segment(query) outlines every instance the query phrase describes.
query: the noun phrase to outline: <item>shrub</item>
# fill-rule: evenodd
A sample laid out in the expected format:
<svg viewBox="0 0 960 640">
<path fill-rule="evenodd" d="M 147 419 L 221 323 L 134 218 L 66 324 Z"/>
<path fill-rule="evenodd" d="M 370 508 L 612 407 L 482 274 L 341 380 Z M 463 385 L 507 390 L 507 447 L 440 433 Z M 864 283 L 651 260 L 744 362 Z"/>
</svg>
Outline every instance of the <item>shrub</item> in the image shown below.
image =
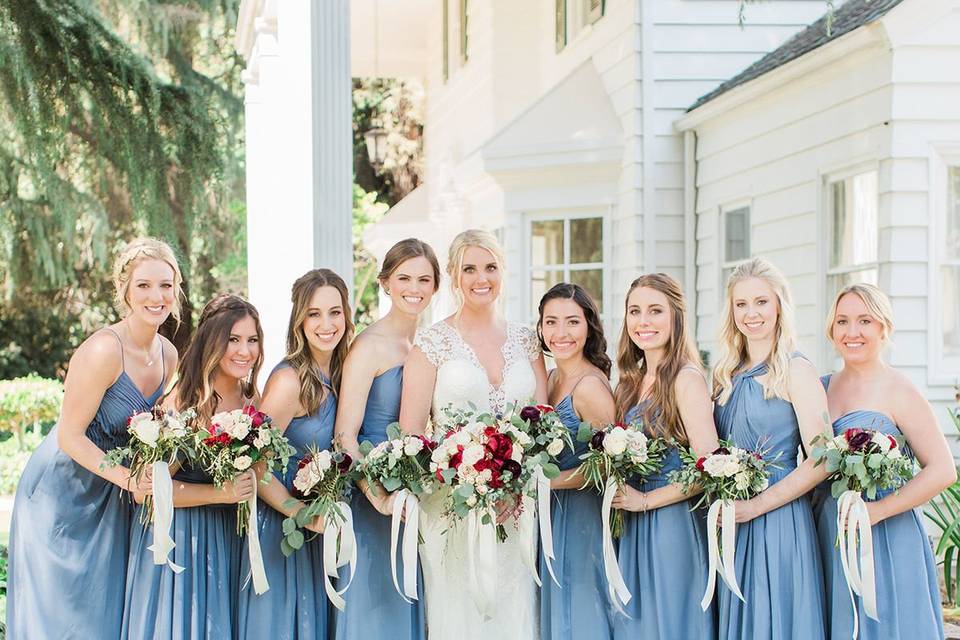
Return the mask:
<svg viewBox="0 0 960 640">
<path fill-rule="evenodd" d="M 63 396 L 63 385 L 59 381 L 42 378 L 36 375 L 30 375 L 12 380 L 0 381 L 0 441 L 7 439 L 16 434 L 22 446 L 23 436 L 29 426 L 38 431 L 47 431 L 58 418 Z"/>
</svg>

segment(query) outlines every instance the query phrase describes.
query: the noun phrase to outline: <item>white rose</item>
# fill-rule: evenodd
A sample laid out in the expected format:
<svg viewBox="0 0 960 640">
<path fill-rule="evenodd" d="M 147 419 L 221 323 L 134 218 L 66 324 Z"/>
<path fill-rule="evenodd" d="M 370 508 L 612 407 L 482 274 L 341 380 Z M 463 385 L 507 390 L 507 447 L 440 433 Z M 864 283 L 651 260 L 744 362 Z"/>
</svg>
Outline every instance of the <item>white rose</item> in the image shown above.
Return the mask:
<svg viewBox="0 0 960 640">
<path fill-rule="evenodd" d="M 472 467 L 475 463 L 483 459 L 485 453 L 485 449 L 483 446 L 475 444 L 467 447 L 464 449 L 462 457 L 462 464 L 467 465 Z"/>
<path fill-rule="evenodd" d="M 748 475 L 744 472 L 736 473 L 735 480 L 735 485 L 738 490 L 743 491 L 747 490 L 750 485 L 750 480 Z"/>
<path fill-rule="evenodd" d="M 456 451 L 455 445 L 465 445 L 469 444 L 472 438 L 470 431 L 466 429 L 462 429 L 454 434 L 449 438 L 453 446 L 453 450 Z"/>
<path fill-rule="evenodd" d="M 408 456 L 416 456 L 423 448 L 423 442 L 418 438 L 408 438 L 403 448 L 404 454 Z"/>
<path fill-rule="evenodd" d="M 468 507 L 472 507 L 476 505 L 477 499 L 478 498 L 474 495 L 470 495 L 465 501 Z"/>
<path fill-rule="evenodd" d="M 891 443 L 889 437 L 885 434 L 880 432 L 876 432 L 871 439 L 871 442 L 875 444 L 880 448 L 882 452 L 887 453 L 891 448 Z"/>
<path fill-rule="evenodd" d="M 900 458 L 901 456 L 901 452 L 899 448 L 890 448 L 892 449 L 887 452 L 887 457 L 893 459 Z"/>
<path fill-rule="evenodd" d="M 714 477 L 729 477 L 735 474 L 739 471 L 739 465 L 729 455 L 719 454 L 708 457 L 704 463 L 704 470 L 710 475 Z"/>
<path fill-rule="evenodd" d="M 270 443 L 270 435 L 267 429 L 260 429 L 253 443 L 255 448 L 261 449 Z"/>
<path fill-rule="evenodd" d="M 477 481 L 477 471 L 472 466 L 462 464 L 458 467 L 457 474 L 462 483 L 473 484 Z"/>
<path fill-rule="evenodd" d="M 446 447 L 436 447 L 431 454 L 431 462 L 438 464 L 443 463 L 445 464 L 448 457 L 447 451 Z"/>
<path fill-rule="evenodd" d="M 313 463 L 321 473 L 321 474 L 327 471 L 332 465 L 332 457 L 330 451 L 324 450 L 316 454 L 313 459 Z"/>
<path fill-rule="evenodd" d="M 767 489 L 769 485 L 769 481 L 768 478 L 764 477 L 760 483 L 759 490 L 761 492 Z"/>
<path fill-rule="evenodd" d="M 399 439 L 395 439 L 390 441 L 390 445 L 392 450 L 398 452 L 402 452 L 404 448 L 403 440 Z"/>
<path fill-rule="evenodd" d="M 515 437 L 516 443 L 525 448 L 529 446 L 533 441 L 531 437 L 525 433 L 518 431 L 514 430 Z"/>
<path fill-rule="evenodd" d="M 229 432 L 229 430 L 233 427 L 235 420 L 231 412 L 223 412 L 214 416 L 212 422 L 220 426 L 222 430 Z"/>
<path fill-rule="evenodd" d="M 547 453 L 552 456 L 557 456 L 563 451 L 565 442 L 559 438 L 555 438 L 547 447 Z"/>
<path fill-rule="evenodd" d="M 844 435 L 842 434 L 836 436 L 832 439 L 833 445 L 838 449 L 842 451 L 848 450 L 849 446 Z"/>
<path fill-rule="evenodd" d="M 485 495 L 489 490 L 489 489 L 486 484 L 482 483 L 478 483 L 475 487 L 476 492 L 481 495 Z"/>
<path fill-rule="evenodd" d="M 233 421 L 230 427 L 224 427 L 225 431 L 234 438 L 238 440 L 243 440 L 249 434 L 250 428 L 250 424 L 247 419 L 240 418 Z"/>
<path fill-rule="evenodd" d="M 182 421 L 173 416 L 167 416 L 164 437 L 171 438 L 176 438 L 183 437 L 186 433 L 185 427 Z"/>
<path fill-rule="evenodd" d="M 233 466 L 237 469 L 241 471 L 245 470 L 249 468 L 252 462 L 252 458 L 249 456 L 243 455 L 236 458 L 233 463 Z"/>
<path fill-rule="evenodd" d="M 144 413 L 136 415 L 131 422 L 130 427 L 138 439 L 152 448 L 155 447 L 160 435 L 160 423 L 152 419 L 149 413 Z"/>
<path fill-rule="evenodd" d="M 519 463 L 522 462 L 523 454 L 523 449 L 518 446 L 514 446 L 511 450 L 511 459 Z"/>
<path fill-rule="evenodd" d="M 298 471 L 293 481 L 294 487 L 304 494 L 313 486 L 309 465 Z"/>
<path fill-rule="evenodd" d="M 606 435 L 603 441 L 603 448 L 606 453 L 612 455 L 619 455 L 625 452 L 628 444 L 628 437 L 626 431 L 621 428 L 614 428 Z"/>
</svg>

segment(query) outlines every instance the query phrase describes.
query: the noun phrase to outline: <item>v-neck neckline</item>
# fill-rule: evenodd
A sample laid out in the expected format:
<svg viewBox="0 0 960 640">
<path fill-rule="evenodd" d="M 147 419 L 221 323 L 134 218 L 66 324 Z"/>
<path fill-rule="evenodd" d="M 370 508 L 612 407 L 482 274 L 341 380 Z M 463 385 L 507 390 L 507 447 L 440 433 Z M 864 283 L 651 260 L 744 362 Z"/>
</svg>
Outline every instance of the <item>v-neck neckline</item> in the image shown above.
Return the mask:
<svg viewBox="0 0 960 640">
<path fill-rule="evenodd" d="M 500 347 L 500 353 L 503 360 L 503 364 L 500 371 L 501 377 L 499 384 L 495 384 L 491 381 L 488 373 L 486 369 L 483 365 L 473 347 L 469 344 L 456 327 L 446 321 L 442 321 L 445 326 L 455 334 L 465 347 L 472 363 L 482 371 L 490 389 L 496 392 L 501 391 L 506 378 L 506 374 L 509 364 L 506 351 L 510 338 L 510 327 L 508 322 L 505 327 L 505 338 Z"/>
</svg>

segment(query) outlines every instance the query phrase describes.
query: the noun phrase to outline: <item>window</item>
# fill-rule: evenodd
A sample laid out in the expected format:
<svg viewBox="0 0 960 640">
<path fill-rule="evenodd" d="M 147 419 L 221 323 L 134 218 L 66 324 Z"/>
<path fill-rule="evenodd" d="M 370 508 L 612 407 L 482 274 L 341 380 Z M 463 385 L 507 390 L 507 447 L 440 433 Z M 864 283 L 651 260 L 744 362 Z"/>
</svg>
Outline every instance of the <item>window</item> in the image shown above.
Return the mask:
<svg viewBox="0 0 960 640">
<path fill-rule="evenodd" d="M 750 236 L 751 229 L 750 222 L 750 205 L 738 205 L 722 209 L 721 248 L 721 292 L 725 289 L 727 278 L 737 265 L 751 257 Z"/>
<path fill-rule="evenodd" d="M 939 238 L 939 249 L 938 272 L 940 300 L 942 352 L 943 358 L 960 359 L 960 165 L 947 166 L 946 209 L 941 232 L 936 234 Z"/>
<path fill-rule="evenodd" d="M 829 181 L 827 185 L 829 238 L 828 245 L 827 286 L 827 306 L 831 303 L 837 291 L 850 284 L 861 282 L 877 284 L 878 272 L 878 173 L 872 170 Z"/>
<path fill-rule="evenodd" d="M 459 48 L 460 62 L 461 66 L 467 62 L 468 58 L 468 0 L 460 0 L 459 44 Z"/>
<path fill-rule="evenodd" d="M 581 217 L 537 219 L 530 220 L 529 237 L 530 315 L 536 318 L 539 302 L 545 292 L 557 283 L 568 282 L 581 285 L 593 298 L 602 314 L 604 313 L 604 234 L 602 217 Z"/>
<path fill-rule="evenodd" d="M 556 50 L 559 52 L 587 26 L 593 24 L 603 16 L 605 8 L 605 0 L 555 0 Z"/>
</svg>

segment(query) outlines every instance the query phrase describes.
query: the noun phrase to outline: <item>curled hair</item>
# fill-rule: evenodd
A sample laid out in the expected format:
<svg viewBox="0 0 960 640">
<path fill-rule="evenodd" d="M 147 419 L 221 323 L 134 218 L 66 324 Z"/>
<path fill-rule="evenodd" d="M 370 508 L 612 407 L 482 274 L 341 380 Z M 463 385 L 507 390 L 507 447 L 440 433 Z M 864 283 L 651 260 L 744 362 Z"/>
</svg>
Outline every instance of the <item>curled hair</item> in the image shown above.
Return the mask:
<svg viewBox="0 0 960 640">
<path fill-rule="evenodd" d="M 573 300 L 582 310 L 587 326 L 587 336 L 583 350 L 584 357 L 592 364 L 602 371 L 609 378 L 611 370 L 611 361 L 606 352 L 607 345 L 599 311 L 591 296 L 578 284 L 560 283 L 555 285 L 543 295 L 539 304 L 537 330 L 541 348 L 545 354 L 551 354 L 543 338 L 542 328 L 544 309 L 547 302 L 554 299 L 566 299 Z"/>
<path fill-rule="evenodd" d="M 657 435 L 673 438 L 685 445 L 688 440 L 677 403 L 675 384 L 680 371 L 685 367 L 693 366 L 700 370 L 700 358 L 688 327 L 686 301 L 680 284 L 672 277 L 663 273 L 641 275 L 632 282 L 625 297 L 625 317 L 619 340 L 617 363 L 620 375 L 614 396 L 618 419 L 623 420 L 628 412 L 639 403 L 643 378 L 647 372 L 647 363 L 644 352 L 631 338 L 626 321 L 630 296 L 635 289 L 643 287 L 658 291 L 666 297 L 671 314 L 671 325 L 669 338 L 664 348 L 664 356 L 657 369 L 647 404 L 642 415 L 646 428 Z"/>
<path fill-rule="evenodd" d="M 338 394 L 342 377 L 343 367 L 354 331 L 349 304 L 349 293 L 344 280 L 329 268 L 313 269 L 297 279 L 292 288 L 292 306 L 287 335 L 287 349 L 286 360 L 297 373 L 300 384 L 299 402 L 308 416 L 317 412 L 329 393 Z M 327 383 L 319 365 L 313 357 L 303 326 L 310 308 L 310 302 L 316 290 L 326 285 L 335 288 L 340 295 L 345 327 L 343 336 L 333 351 L 330 363 L 330 379 Z"/>
<path fill-rule="evenodd" d="M 438 260 L 435 253 L 430 245 L 418 239 L 412 238 L 407 238 L 396 243 L 388 250 L 384 258 L 381 269 L 377 277 L 382 286 L 405 261 L 418 257 L 423 257 L 427 259 L 431 266 L 434 278 L 434 293 L 439 288 L 440 278 L 440 269 Z"/>
<path fill-rule="evenodd" d="M 491 252 L 503 278 L 505 267 L 505 259 L 503 251 L 494 235 L 488 231 L 477 229 L 468 229 L 458 234 L 452 241 L 448 251 L 448 258 L 446 270 L 450 278 L 450 286 L 457 300 L 458 314 L 464 303 L 464 297 L 460 288 L 461 273 L 464 255 L 467 249 L 471 247 L 478 247 Z"/>
<path fill-rule="evenodd" d="M 841 299 L 848 294 L 853 294 L 859 297 L 866 307 L 869 315 L 878 321 L 883 327 L 883 339 L 888 341 L 894 330 L 892 305 L 886 294 L 876 286 L 868 283 L 856 283 L 845 287 L 836 294 L 826 322 L 826 335 L 832 343 L 834 339 L 833 330 L 837 313 L 837 309 Z"/>
<path fill-rule="evenodd" d="M 221 399 L 214 388 L 220 362 L 228 348 L 230 336 L 234 325 L 246 317 L 253 318 L 261 348 L 247 379 L 241 381 L 241 391 L 245 398 L 252 399 L 256 393 L 255 382 L 264 358 L 262 349 L 263 333 L 258 312 L 251 303 L 234 294 L 218 294 L 205 305 L 201 312 L 196 330 L 178 365 L 178 380 L 176 384 L 178 409 L 194 407 L 202 421 L 207 421 L 214 415 Z"/>
<path fill-rule="evenodd" d="M 124 315 L 130 313 L 131 309 L 128 299 L 130 281 L 133 271 L 137 265 L 146 260 L 159 260 L 168 264 L 174 272 L 174 301 L 171 314 L 179 325 L 180 319 L 182 292 L 182 275 L 176 258 L 172 249 L 167 243 L 152 237 L 139 237 L 129 242 L 121 251 L 114 261 L 113 268 L 113 281 L 115 289 L 114 302 L 117 309 Z"/>
<path fill-rule="evenodd" d="M 796 349 L 792 299 L 785 276 L 769 261 L 758 256 L 738 265 L 729 276 L 726 287 L 726 294 L 719 340 L 719 355 L 713 377 L 713 397 L 721 405 L 727 404 L 733 390 L 732 376 L 748 361 L 747 339 L 737 327 L 734 315 L 733 291 L 736 284 L 747 279 L 756 278 L 764 281 L 773 291 L 778 303 L 778 314 L 772 349 L 767 358 L 768 373 L 762 380 L 765 400 L 776 397 L 789 401 L 789 362 Z"/>
</svg>

